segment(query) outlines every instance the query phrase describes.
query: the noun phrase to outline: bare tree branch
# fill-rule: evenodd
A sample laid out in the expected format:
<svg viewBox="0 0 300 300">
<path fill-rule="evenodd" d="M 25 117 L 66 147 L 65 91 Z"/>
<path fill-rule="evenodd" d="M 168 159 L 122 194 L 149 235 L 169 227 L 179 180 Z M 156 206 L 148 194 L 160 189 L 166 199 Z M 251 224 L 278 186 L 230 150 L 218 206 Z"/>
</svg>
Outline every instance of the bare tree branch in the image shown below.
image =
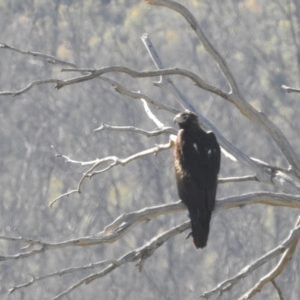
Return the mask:
<svg viewBox="0 0 300 300">
<path fill-rule="evenodd" d="M 284 300 L 282 292 L 280 288 L 277 284 L 274 278 L 273 280 L 271 280 L 272 283 L 276 290 L 277 290 L 278 294 L 280 300 Z"/>
<path fill-rule="evenodd" d="M 98 79 L 100 79 L 108 83 L 119 93 L 125 96 L 132 97 L 130 98 L 137 99 L 143 99 L 149 103 L 154 105 L 158 108 L 175 114 L 182 112 L 179 110 L 171 107 L 153 99 L 139 92 L 136 92 L 130 91 L 125 87 L 119 83 L 112 79 L 102 76 Z"/>
<path fill-rule="evenodd" d="M 175 85 L 170 77 L 165 75 L 166 76 L 160 76 L 160 80 L 158 82 L 154 82 L 154 85 L 159 87 L 160 88 L 172 93 L 177 101 L 181 106 L 184 109 L 188 108 L 188 109 L 192 111 L 196 111 L 189 100 L 186 95 L 183 94 L 179 88 Z M 158 70 L 165 69 L 165 67 L 163 63 L 157 53 L 147 33 L 144 33 L 141 38 L 153 62 L 157 68 Z"/>
<path fill-rule="evenodd" d="M 93 245 L 101 243 L 111 243 L 122 237 L 140 222 L 151 219 L 164 214 L 169 214 L 186 210 L 185 205 L 180 201 L 175 203 L 157 206 L 121 215 L 112 223 L 96 236 L 90 237 L 85 237 L 58 243 L 48 243 L 36 240 L 19 237 L 15 238 L 11 237 L 0 236 L 2 240 L 23 242 L 27 243 L 31 246 L 39 246 L 42 248 L 11 256 L 1 256 L 0 260 L 17 259 L 28 257 L 45 251 L 72 246 L 84 246 Z M 66 291 L 53 299 L 59 299 L 84 283 L 88 283 L 94 280 L 102 277 L 124 264 L 130 262 L 138 261 L 139 268 L 141 268 L 146 259 L 152 255 L 154 251 L 168 239 L 184 231 L 190 227 L 190 221 L 186 222 L 167 231 L 161 235 L 152 239 L 149 243 L 140 248 L 130 252 L 117 260 L 111 260 L 94 263 L 86 266 L 69 268 L 65 269 L 39 277 L 32 276 L 32 280 L 24 284 L 12 288 L 8 293 L 11 293 L 18 289 L 34 284 L 38 281 L 52 277 L 57 275 L 61 276 L 65 274 L 96 268 L 109 264 L 106 268 L 98 273 L 89 276 L 81 280 Z M 272 199 L 272 205 L 283 205 L 291 207 L 300 207 L 300 197 L 282 194 L 275 194 L 262 192 L 227 198 L 222 200 L 217 201 L 216 209 L 213 214 L 217 214 L 219 211 L 230 208 L 253 203 L 262 203 L 269 204 L 270 199 Z M 232 285 L 236 283 L 240 279 L 246 276 L 255 269 L 284 251 L 290 244 L 292 239 L 300 236 L 300 227 L 296 227 L 293 231 L 290 236 L 283 244 L 267 254 L 260 259 L 254 264 L 244 270 L 236 277 L 222 284 L 218 292 L 228 290 L 228 283 Z M 206 297 L 210 297 L 210 293 L 214 293 L 217 291 L 213 291 L 205 293 Z M 237 198 L 242 198 L 238 201 L 237 202 Z"/>
<path fill-rule="evenodd" d="M 132 262 L 137 262 L 137 267 L 138 265 L 140 272 L 143 265 L 147 258 L 148 258 L 165 242 L 172 237 L 186 230 L 189 226 L 189 220 L 173 228 L 154 238 L 142 247 L 132 251 L 119 258 L 116 263 L 111 264 L 106 268 L 98 273 L 90 275 L 79 281 L 67 290 L 52 299 L 53 300 L 61 299 L 64 296 L 68 294 L 76 288 L 83 284 L 88 284 L 93 281 L 102 277 L 113 271 L 120 266 Z"/>
<path fill-rule="evenodd" d="M 269 168 L 267 169 L 271 169 L 273 171 L 281 171 L 282 173 L 289 174 L 291 173 L 291 169 L 287 169 L 283 168 L 273 165 L 271 165 L 259 159 L 252 157 L 250 157 L 252 160 L 256 162 L 260 165 Z"/>
<path fill-rule="evenodd" d="M 45 79 L 43 80 L 37 80 L 30 83 L 24 88 L 18 91 L 6 91 L 0 92 L 0 96 L 8 96 L 6 95 L 16 96 L 22 94 L 26 92 L 35 86 L 38 85 L 51 83 L 55 83 L 58 84 L 62 82 L 61 80 L 57 79 Z"/>
<path fill-rule="evenodd" d="M 21 50 L 16 48 L 0 42 L 0 48 L 5 49 L 7 49 L 19 53 L 32 56 L 35 57 L 46 58 L 47 62 L 53 64 L 57 64 L 64 65 L 72 67 L 77 67 L 76 64 L 63 60 L 59 59 L 56 57 L 49 55 L 44 54 L 37 52 L 27 51 Z"/>
<path fill-rule="evenodd" d="M 294 208 L 300 208 L 300 196 L 293 195 L 280 193 L 262 192 L 253 192 L 255 193 L 250 193 L 234 196 L 227 197 L 222 199 L 219 199 L 216 203 L 215 213 L 217 213 L 221 210 L 223 210 L 257 203 L 275 206 L 282 206 Z"/>
<path fill-rule="evenodd" d="M 280 245 L 264 255 L 256 261 L 246 267 L 242 270 L 235 276 L 219 284 L 217 287 L 210 291 L 203 294 L 202 297 L 207 299 L 211 298 L 214 294 L 221 295 L 225 291 L 229 290 L 242 279 L 246 278 L 248 275 L 261 266 L 272 259 L 285 252 L 278 266 L 282 266 L 283 262 L 287 264 L 287 259 L 290 259 L 297 244 L 300 237 L 300 227 L 298 223 L 297 225 L 291 232 L 287 239 Z M 247 296 L 244 295 L 241 299 L 247 299 L 249 298 L 242 298 Z M 275 269 L 277 273 L 277 266 Z M 277 275 L 276 276 L 270 279 L 274 279 Z"/>
<path fill-rule="evenodd" d="M 151 131 L 144 130 L 133 126 L 114 126 L 106 124 L 100 124 L 102 125 L 98 128 L 94 130 L 94 132 L 98 132 L 106 130 L 116 131 L 120 131 L 131 132 L 139 133 L 148 137 L 155 136 L 163 134 L 177 134 L 178 130 L 171 127 L 164 127 L 164 128 Z"/>
<path fill-rule="evenodd" d="M 121 159 L 115 156 L 111 156 L 100 159 L 97 159 L 93 161 L 89 161 L 85 162 L 81 161 L 76 161 L 71 159 L 67 156 L 60 154 L 56 156 L 65 158 L 67 162 L 70 162 L 74 164 L 80 164 L 81 166 L 85 166 L 92 165 L 83 175 L 80 180 L 78 184 L 78 188 L 76 189 L 61 195 L 53 200 L 50 204 L 49 204 L 51 208 L 55 202 L 64 197 L 77 192 L 81 194 L 81 189 L 84 179 L 93 177 L 93 176 L 104 172 L 118 165 L 122 165 L 123 166 L 128 163 L 136 159 L 153 154 L 157 155 L 156 154 L 164 150 L 172 148 L 174 143 L 170 139 L 168 144 L 158 144 L 154 147 L 140 152 L 132 155 L 124 159 Z M 109 163 L 110 162 L 109 166 L 105 167 L 100 170 L 96 170 L 96 168 L 105 163 Z"/>
<path fill-rule="evenodd" d="M 88 74 L 60 81 L 56 86 L 57 90 L 65 86 L 74 84 L 94 79 L 104 74 L 114 72 L 121 73 L 125 73 L 134 78 L 145 78 L 158 76 L 165 75 L 181 75 L 191 79 L 195 84 L 204 89 L 218 95 L 227 100 L 231 102 L 231 98 L 230 95 L 213 86 L 208 84 L 196 74 L 190 71 L 184 69 L 178 68 L 171 68 L 153 71 L 147 71 L 141 72 L 122 66 L 111 66 L 98 69 L 72 68 L 63 68 L 61 72 L 73 72 L 88 73 Z"/>
<path fill-rule="evenodd" d="M 113 243 L 114 242 L 122 237 L 131 230 L 138 224 L 143 221 L 147 221 L 161 215 L 170 214 L 186 210 L 185 206 L 180 200 L 177 203 L 165 204 L 148 208 L 141 209 L 141 210 L 129 213 L 125 213 L 120 216 L 112 223 L 106 227 L 105 227 L 103 231 L 94 236 L 88 236 L 55 243 L 50 243 L 38 240 L 24 238 L 22 237 L 14 237 L 0 236 L 0 240 L 5 240 L 15 242 L 24 242 L 31 246 L 37 246 L 41 248 L 26 252 L 24 252 L 13 255 L 4 255 L 0 256 L 0 261 L 21 259 L 51 250 L 73 246 L 87 246 L 99 244 Z"/>
<path fill-rule="evenodd" d="M 291 92 L 300 93 L 300 89 L 288 87 L 288 86 L 283 85 L 280 87 L 288 93 L 293 93 Z"/>
<path fill-rule="evenodd" d="M 279 188 L 283 191 L 289 193 L 295 194 L 299 194 L 300 186 L 300 184 L 298 180 L 282 172 L 278 171 L 273 172 L 272 170 L 272 176 L 271 180 L 274 186 L 278 187 Z"/>
<path fill-rule="evenodd" d="M 57 276 L 61 276 L 72 273 L 81 271 L 93 269 L 105 266 L 106 265 L 117 264 L 117 262 L 113 260 L 106 260 L 100 262 L 92 263 L 88 265 L 84 266 L 67 268 L 62 270 L 45 275 L 36 277 L 31 274 L 29 274 L 32 278 L 31 280 L 24 284 L 19 285 L 14 287 L 9 290 L 8 294 L 11 294 L 17 290 L 23 288 L 30 286 L 34 284 L 39 281 L 47 279 L 53 277 Z"/>
<path fill-rule="evenodd" d="M 132 251 L 126 254 L 117 260 L 108 260 L 96 263 L 81 267 L 70 268 L 66 269 L 46 275 L 38 277 L 33 276 L 32 280 L 22 285 L 16 286 L 9 290 L 9 294 L 13 293 L 16 290 L 22 288 L 27 287 L 41 280 L 49 278 L 55 276 L 61 276 L 65 274 L 71 273 L 103 266 L 108 264 L 110 265 L 98 273 L 92 274 L 81 280 L 59 295 L 52 299 L 59 299 L 66 295 L 84 283 L 87 284 L 106 275 L 114 270 L 119 267 L 127 263 L 136 262 L 141 272 L 144 263 L 163 243 L 175 235 L 183 232 L 190 226 L 189 221 L 187 221 L 173 228 L 154 238 L 142 247 Z"/>
<path fill-rule="evenodd" d="M 233 177 L 224 178 L 220 178 L 218 179 L 218 183 L 221 184 L 232 182 L 237 182 L 254 181 L 258 181 L 255 175 L 248 175 L 250 176 Z"/>
<path fill-rule="evenodd" d="M 186 20 L 195 32 L 198 38 L 202 43 L 204 48 L 213 58 L 216 62 L 221 71 L 226 79 L 230 87 L 234 94 L 239 95 L 240 93 L 234 77 L 230 71 L 228 67 L 226 62 L 219 52 L 214 48 L 210 42 L 206 37 L 202 31 L 195 17 L 191 14 L 187 8 L 180 4 L 170 0 L 146 0 L 145 2 L 149 4 L 159 6 L 163 6 L 175 11 L 182 15 Z"/>
<path fill-rule="evenodd" d="M 42 241 L 20 237 L 14 237 L 0 236 L 0 240 L 5 240 L 15 242 L 22 242 L 26 243 L 30 246 L 37 246 L 41 248 L 13 255 L 4 255 L 0 256 L 0 261 L 20 259 L 35 255 L 50 250 L 72 246 L 86 246 L 107 243 L 112 243 L 124 236 L 140 222 L 147 221 L 162 215 L 171 214 L 186 210 L 186 206 L 180 201 L 173 203 L 160 205 L 142 209 L 134 212 L 124 213 L 97 235 L 93 236 L 82 237 L 61 242 L 54 243 L 50 243 Z M 221 211 L 228 209 L 257 203 L 275 206 L 283 206 L 293 208 L 300 208 L 300 196 L 284 194 L 263 192 L 257 192 L 255 193 L 251 193 L 219 199 L 216 203 L 216 207 L 213 213 L 214 216 Z"/>
<path fill-rule="evenodd" d="M 164 124 L 160 121 L 158 119 L 152 112 L 149 107 L 146 101 L 147 100 L 145 100 L 141 98 L 140 100 L 142 101 L 144 108 L 144 109 L 150 120 L 152 120 L 156 125 L 159 129 L 160 129 L 164 128 Z"/>
<path fill-rule="evenodd" d="M 239 299 L 242 300 L 246 300 L 251 298 L 259 292 L 261 291 L 265 284 L 274 280 L 285 268 L 292 258 L 299 241 L 300 235 L 300 218 L 299 216 L 296 226 L 296 228 L 292 231 L 288 240 L 290 240 L 289 243 L 283 243 L 283 245 L 286 250 L 282 256 L 276 267 L 270 272 L 259 280 L 256 285 L 252 288 Z"/>
</svg>

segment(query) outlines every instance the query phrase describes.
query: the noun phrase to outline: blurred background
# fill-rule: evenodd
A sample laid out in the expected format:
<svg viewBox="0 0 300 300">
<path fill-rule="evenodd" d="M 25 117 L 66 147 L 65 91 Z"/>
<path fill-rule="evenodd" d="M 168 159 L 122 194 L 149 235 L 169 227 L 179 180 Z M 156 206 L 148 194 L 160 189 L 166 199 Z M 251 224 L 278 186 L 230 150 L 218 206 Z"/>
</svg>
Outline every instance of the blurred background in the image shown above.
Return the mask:
<svg viewBox="0 0 300 300">
<path fill-rule="evenodd" d="M 19 96 L 0 96 L 0 235 L 19 236 L 53 242 L 95 234 L 123 213 L 178 200 L 173 168 L 172 150 L 137 160 L 123 167 L 119 166 L 84 182 L 82 192 L 62 199 L 51 209 L 48 204 L 58 196 L 76 187 L 85 169 L 56 157 L 52 145 L 61 153 L 77 160 L 85 161 L 112 155 L 124 158 L 137 152 L 168 141 L 168 135 L 150 138 L 133 133 L 109 132 L 92 133 L 103 123 L 122 126 L 130 125 L 149 130 L 155 129 L 155 125 L 146 115 L 141 102 L 120 95 L 100 78 L 55 90 L 53 84 L 40 85 Z M 164 8 L 146 5 L 143 1 L 107 0 L 98 1 L 62 0 L 0 0 L 0 42 L 25 50 L 40 52 L 72 62 L 82 68 L 100 68 L 105 66 L 122 65 L 141 71 L 156 69 L 139 37 L 147 32 L 166 68 L 179 67 L 196 73 L 209 83 L 228 91 L 228 86 L 216 65 L 204 49 L 189 26 L 181 16 Z M 299 212 L 292 209 L 259 205 L 252 205 L 247 207 L 231 209 L 218 214 L 212 221 L 208 246 L 202 250 L 195 250 L 191 239 L 185 240 L 187 232 L 177 236 L 162 246 L 146 262 L 141 274 L 133 263 L 119 268 L 105 277 L 76 289 L 66 299 L 163 299 L 199 299 L 200 294 L 214 287 L 220 282 L 234 275 L 247 265 L 275 247 L 285 238 L 295 223 Z M 298 94 L 284 94 L 281 84 L 299 88 L 300 68 L 300 5 L 298 0 L 252 0 L 196 1 L 178 1 L 192 11 L 209 40 L 224 57 L 233 73 L 244 96 L 251 105 L 264 113 L 281 129 L 298 153 L 300 149 L 298 134 L 300 102 Z M 116 243 L 91 247 L 59 249 L 24 259 L 0 262 L 0 299 L 49 299 L 62 292 L 85 276 L 100 270 L 81 272 L 42 281 L 7 296 L 8 289 L 31 280 L 29 274 L 42 275 L 65 268 L 79 266 L 107 259 L 115 259 L 132 250 L 145 244 L 151 238 L 188 219 L 186 211 L 178 214 L 164 216 L 139 225 Z M 257 126 L 244 118 L 234 106 L 222 99 L 198 88 L 187 78 L 173 76 L 174 83 L 190 98 L 194 106 L 221 131 L 224 136 L 248 155 L 282 167 L 288 167 L 287 162 L 270 137 Z M 61 73 L 61 66 L 51 65 L 44 59 L 24 55 L 0 48 L 0 91 L 14 91 L 23 88 L 34 80 L 50 78 L 67 79 L 78 74 Z M 180 108 L 174 97 L 152 85 L 159 78 L 133 79 L 124 74 L 107 74 L 131 90 L 139 91 L 173 107 Z M 276 280 L 286 299 L 297 299 L 300 292 L 298 249 L 293 260 Z M 254 191 L 280 191 L 261 183 L 247 182 L 219 186 L 217 199 Z M 277 263 L 276 259 L 258 270 L 231 290 L 222 295 L 219 299 L 236 299 Z M 220 177 L 247 175 L 253 174 L 239 164 L 222 157 Z M 0 240 L 0 255 L 10 255 L 22 252 L 23 243 L 13 243 Z M 151 107 L 159 119 L 167 126 L 173 126 L 173 114 Z M 273 286 L 269 284 L 254 299 L 277 299 L 278 295 Z"/>
</svg>

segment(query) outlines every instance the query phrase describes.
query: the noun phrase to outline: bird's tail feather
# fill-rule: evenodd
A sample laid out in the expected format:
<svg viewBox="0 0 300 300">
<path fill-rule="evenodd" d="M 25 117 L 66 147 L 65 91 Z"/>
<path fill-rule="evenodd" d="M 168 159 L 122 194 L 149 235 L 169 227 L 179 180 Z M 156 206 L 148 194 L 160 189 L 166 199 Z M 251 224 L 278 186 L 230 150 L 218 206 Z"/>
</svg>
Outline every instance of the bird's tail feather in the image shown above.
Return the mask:
<svg viewBox="0 0 300 300">
<path fill-rule="evenodd" d="M 211 216 L 211 212 L 207 212 L 207 210 L 202 216 L 199 211 L 199 209 L 197 212 L 193 211 L 190 211 L 190 213 L 192 232 L 193 240 L 196 248 L 204 248 L 207 244 L 208 237 L 209 233 L 209 228 Z"/>
</svg>

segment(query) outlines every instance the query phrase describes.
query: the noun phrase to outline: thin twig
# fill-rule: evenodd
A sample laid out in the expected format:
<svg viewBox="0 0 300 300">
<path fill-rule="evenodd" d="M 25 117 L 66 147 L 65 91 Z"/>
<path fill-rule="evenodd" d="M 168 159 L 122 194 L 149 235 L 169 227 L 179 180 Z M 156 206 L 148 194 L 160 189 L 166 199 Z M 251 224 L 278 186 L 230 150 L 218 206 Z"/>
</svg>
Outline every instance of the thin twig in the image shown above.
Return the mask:
<svg viewBox="0 0 300 300">
<path fill-rule="evenodd" d="M 288 87 L 288 86 L 283 85 L 280 87 L 288 93 L 297 92 L 295 93 L 300 93 L 300 89 Z"/>
<path fill-rule="evenodd" d="M 9 290 L 8 294 L 12 294 L 14 292 L 19 289 L 24 288 L 36 283 L 36 282 L 57 276 L 61 276 L 72 273 L 87 270 L 89 270 L 105 266 L 106 265 L 113 264 L 117 264 L 117 262 L 113 260 L 106 260 L 100 262 L 92 263 L 88 265 L 78 267 L 74 267 L 63 269 L 59 271 L 48 274 L 41 276 L 36 277 L 30 274 L 31 275 L 32 279 L 24 284 L 19 285 L 14 287 Z"/>
<path fill-rule="evenodd" d="M 16 91 L 6 91 L 0 92 L 0 96 L 8 96 L 6 95 L 16 96 L 22 94 L 26 92 L 35 86 L 43 84 L 53 83 L 58 84 L 62 83 L 64 81 L 57 79 L 45 79 L 43 80 L 37 80 L 30 83 L 24 88 L 20 90 Z"/>
<path fill-rule="evenodd" d="M 8 45 L 4 43 L 0 43 L 0 48 L 5 49 L 11 50 L 25 55 L 29 55 L 35 57 L 46 58 L 47 62 L 53 64 L 57 64 L 64 65 L 72 67 L 77 67 L 77 65 L 73 63 L 63 60 L 60 59 L 56 57 L 37 52 L 28 51 L 19 49 Z"/>
<path fill-rule="evenodd" d="M 105 130 L 118 131 L 125 131 L 138 133 L 146 136 L 149 137 L 155 136 L 163 134 L 177 134 L 178 130 L 174 128 L 170 127 L 166 127 L 159 129 L 151 131 L 144 130 L 133 126 L 114 126 L 106 124 L 101 124 L 101 126 L 93 131 L 96 132 L 100 132 Z"/>
</svg>

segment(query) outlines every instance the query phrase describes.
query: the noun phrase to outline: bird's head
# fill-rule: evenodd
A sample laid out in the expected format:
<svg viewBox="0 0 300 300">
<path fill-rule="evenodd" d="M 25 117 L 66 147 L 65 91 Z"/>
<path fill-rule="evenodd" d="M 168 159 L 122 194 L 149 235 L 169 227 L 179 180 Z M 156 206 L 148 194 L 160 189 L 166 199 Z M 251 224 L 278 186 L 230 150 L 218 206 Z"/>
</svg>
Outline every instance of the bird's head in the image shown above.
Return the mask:
<svg viewBox="0 0 300 300">
<path fill-rule="evenodd" d="M 188 111 L 186 111 L 176 115 L 173 122 L 178 124 L 180 128 L 185 129 L 192 127 L 196 125 L 197 127 L 199 126 L 198 119 L 197 115 L 195 113 Z"/>
</svg>

